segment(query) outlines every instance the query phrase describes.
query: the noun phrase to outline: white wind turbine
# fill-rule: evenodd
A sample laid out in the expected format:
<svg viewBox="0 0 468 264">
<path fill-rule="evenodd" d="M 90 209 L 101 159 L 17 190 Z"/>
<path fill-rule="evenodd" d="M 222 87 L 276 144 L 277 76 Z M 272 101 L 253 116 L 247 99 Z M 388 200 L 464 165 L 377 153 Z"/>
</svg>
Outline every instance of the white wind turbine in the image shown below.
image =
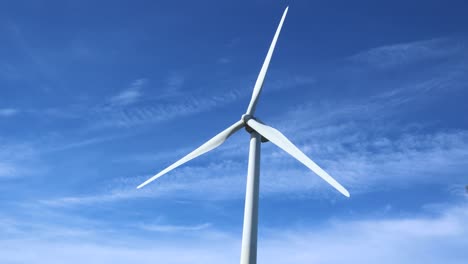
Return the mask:
<svg viewBox="0 0 468 264">
<path fill-rule="evenodd" d="M 228 138 L 243 127 L 251 134 L 248 167 L 246 191 L 243 230 L 241 256 L 240 264 L 256 264 L 257 246 L 258 210 L 259 188 L 260 152 L 260 145 L 262 141 L 268 140 L 291 155 L 344 195 L 349 198 L 349 192 L 326 172 L 310 159 L 279 131 L 261 122 L 254 117 L 256 107 L 270 61 L 279 35 L 288 10 L 288 6 L 284 12 L 273 39 L 254 87 L 252 96 L 246 112 L 241 119 L 226 129 L 209 140 L 198 148 L 138 186 L 137 188 L 141 188 L 163 175 L 181 165 L 221 145 Z"/>
</svg>

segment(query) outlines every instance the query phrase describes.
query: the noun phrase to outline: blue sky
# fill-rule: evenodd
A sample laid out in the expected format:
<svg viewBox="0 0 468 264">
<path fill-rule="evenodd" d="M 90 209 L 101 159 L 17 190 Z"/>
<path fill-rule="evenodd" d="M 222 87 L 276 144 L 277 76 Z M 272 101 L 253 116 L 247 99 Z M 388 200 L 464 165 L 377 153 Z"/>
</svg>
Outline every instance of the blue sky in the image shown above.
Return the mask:
<svg viewBox="0 0 468 264">
<path fill-rule="evenodd" d="M 259 246 L 258 263 L 464 263 L 468 256 L 468 207 L 465 186 L 468 182 L 468 121 L 466 117 L 468 92 L 468 18 L 464 1 L 276 1 L 98 1 L 7 1 L 0 4 L 0 263 L 235 263 L 239 262 L 249 135 L 241 130 L 221 147 L 177 169 L 141 190 L 134 189 L 139 184 L 239 119 L 246 109 L 254 83 L 284 8 L 290 6 L 265 83 L 257 114 L 265 122 L 279 129 L 350 191 L 352 198 L 345 198 L 296 161 L 270 143 L 262 145 Z"/>
</svg>

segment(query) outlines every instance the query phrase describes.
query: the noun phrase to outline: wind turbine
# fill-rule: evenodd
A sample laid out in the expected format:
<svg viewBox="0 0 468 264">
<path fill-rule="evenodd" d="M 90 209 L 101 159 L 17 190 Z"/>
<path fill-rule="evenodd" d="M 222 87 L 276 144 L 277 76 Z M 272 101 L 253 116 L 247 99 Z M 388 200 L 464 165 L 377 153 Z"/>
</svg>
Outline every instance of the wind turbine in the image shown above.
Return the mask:
<svg viewBox="0 0 468 264">
<path fill-rule="evenodd" d="M 271 44 L 258 77 L 254 87 L 252 96 L 249 104 L 246 113 L 242 115 L 241 119 L 220 133 L 215 136 L 199 147 L 173 164 L 147 180 L 136 188 L 139 189 L 172 170 L 185 163 L 219 146 L 223 143 L 233 134 L 244 127 L 251 134 L 250 144 L 246 191 L 243 230 L 241 256 L 241 264 L 256 264 L 257 246 L 258 210 L 259 188 L 260 154 L 260 144 L 265 141 L 269 141 L 285 151 L 310 169 L 344 195 L 349 198 L 349 192 L 326 172 L 310 159 L 279 131 L 261 122 L 254 117 L 256 107 L 262 88 L 268 67 L 285 18 L 288 11 L 288 7 L 286 7 Z"/>
</svg>

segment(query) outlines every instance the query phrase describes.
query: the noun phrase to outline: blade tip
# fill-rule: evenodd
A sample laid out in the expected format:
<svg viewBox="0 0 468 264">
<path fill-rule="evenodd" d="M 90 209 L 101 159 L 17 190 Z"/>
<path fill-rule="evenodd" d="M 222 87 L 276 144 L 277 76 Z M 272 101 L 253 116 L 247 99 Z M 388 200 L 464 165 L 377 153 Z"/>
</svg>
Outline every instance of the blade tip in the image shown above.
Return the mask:
<svg viewBox="0 0 468 264">
<path fill-rule="evenodd" d="M 350 193 L 346 190 L 345 190 L 341 193 L 348 198 L 350 198 Z"/>
</svg>

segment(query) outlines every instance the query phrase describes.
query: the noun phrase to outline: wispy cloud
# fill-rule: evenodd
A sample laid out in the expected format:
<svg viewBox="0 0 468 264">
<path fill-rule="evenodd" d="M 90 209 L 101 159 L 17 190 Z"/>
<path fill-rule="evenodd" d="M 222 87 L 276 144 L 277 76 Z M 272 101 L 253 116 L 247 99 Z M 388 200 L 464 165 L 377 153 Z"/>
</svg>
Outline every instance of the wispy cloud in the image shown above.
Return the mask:
<svg viewBox="0 0 468 264">
<path fill-rule="evenodd" d="M 2 162 L 0 162 L 0 178 L 3 177 L 10 177 L 15 175 L 16 173 L 16 166 L 11 165 L 13 164 Z"/>
<path fill-rule="evenodd" d="M 145 101 L 146 102 L 150 101 L 154 101 L 162 99 L 166 99 L 169 97 L 173 97 L 180 96 L 181 94 L 180 90 L 183 86 L 185 81 L 185 76 L 178 72 L 172 72 L 163 82 L 163 84 L 159 87 L 154 88 L 154 91 L 148 91 L 148 94 L 144 98 L 142 97 L 143 93 L 142 91 L 144 87 L 148 86 L 149 80 L 145 78 L 138 79 L 133 81 L 128 88 L 123 90 L 109 99 L 110 103 L 114 106 L 127 107 L 133 104 Z"/>
<path fill-rule="evenodd" d="M 449 180 L 454 183 L 461 183 L 464 176 L 462 172 L 468 169 L 466 162 L 468 158 L 468 132 L 439 133 L 422 135 L 408 133 L 397 138 L 377 137 L 373 138 L 367 133 L 359 132 L 359 126 L 348 124 L 340 127 L 328 127 L 310 130 L 308 135 L 314 140 L 302 138 L 296 142 L 301 149 L 351 191 L 353 195 L 376 191 L 385 188 L 398 188 L 418 184 L 437 184 Z M 246 171 L 247 139 L 227 143 L 229 149 L 219 149 L 199 159 L 202 165 L 191 163 L 176 169 L 143 190 L 134 188 L 152 175 L 123 178 L 113 182 L 108 189 L 92 195 L 61 197 L 44 200 L 43 203 L 50 206 L 80 206 L 152 197 L 206 200 L 242 199 L 244 195 L 245 175 Z M 262 178 L 261 187 L 263 197 L 273 197 L 279 195 L 285 199 L 290 198 L 339 196 L 333 189 L 302 165 L 275 146 L 270 143 L 265 145 L 262 157 Z M 167 154 L 168 159 L 163 163 L 167 164 L 186 154 L 188 150 L 184 148 L 185 152 L 179 155 Z M 209 164 L 203 164 L 205 160 L 210 160 Z M 165 167 L 155 168 L 155 172 Z"/>
<path fill-rule="evenodd" d="M 412 263 L 416 262 L 433 263 L 461 263 L 461 259 L 467 257 L 458 248 L 467 241 L 468 229 L 462 224 L 468 217 L 467 207 L 464 205 L 460 207 L 452 207 L 436 217 L 410 217 L 399 219 L 372 219 L 356 221 L 341 221 L 333 222 L 327 227 L 320 230 L 308 230 L 287 231 L 279 235 L 271 233 L 271 240 L 267 240 L 263 249 L 280 249 L 279 251 L 260 251 L 259 255 L 263 253 L 273 261 L 295 263 L 307 263 L 311 262 L 326 263 L 337 263 L 349 261 L 356 263 L 392 263 L 396 260 L 400 263 Z M 280 246 L 287 247 L 281 251 Z M 426 252 L 431 252 L 430 257 Z M 289 256 L 288 261 L 284 256 Z M 286 240 L 290 243 L 282 243 Z"/>
<path fill-rule="evenodd" d="M 145 230 L 155 232 L 171 233 L 188 232 L 192 232 L 201 231 L 206 229 L 212 226 L 211 223 L 202 223 L 204 224 L 194 225 L 172 225 L 154 224 L 150 224 L 140 225 L 139 227 Z"/>
<path fill-rule="evenodd" d="M 463 203 L 446 207 L 435 215 L 431 213 L 418 216 L 410 216 L 399 219 L 384 217 L 365 217 L 361 220 L 350 220 L 337 219 L 328 221 L 320 226 L 298 225 L 294 228 L 280 228 L 260 226 L 258 260 L 264 263 L 339 263 L 343 262 L 364 263 L 397 263 L 409 264 L 421 262 L 432 264 L 440 263 L 461 264 L 468 256 L 464 246 L 468 243 L 468 206 Z M 64 225 L 50 224 L 49 228 L 45 229 L 23 224 L 16 220 L 1 219 L 2 233 L 6 230 L 16 231 L 16 235 L 8 239 L 5 235 L 0 241 L 0 261 L 7 263 L 13 262 L 28 263 L 81 263 L 84 257 L 87 263 L 152 263 L 156 259 L 163 263 L 238 263 L 241 234 L 235 234 L 221 230 L 208 230 L 201 224 L 196 236 L 181 235 L 136 237 L 128 234 L 138 232 L 139 226 L 125 231 L 114 231 L 98 227 L 92 228 L 68 227 Z M 48 239 L 43 241 L 41 232 L 48 231 Z M 21 232 L 22 228 L 27 228 L 27 232 Z M 185 254 L 179 254 L 182 247 Z M 41 254 L 41 258 L 37 259 L 37 254 Z"/>
<path fill-rule="evenodd" d="M 20 144 L 10 143 L 6 142 L 5 143 L 3 139 L 0 143 L 0 178 L 18 177 L 28 173 L 32 173 L 40 171 L 40 165 L 33 169 L 32 170 L 30 164 L 36 164 L 37 157 L 37 151 L 29 144 L 24 143 Z"/>
<path fill-rule="evenodd" d="M 103 143 L 121 138 L 128 136 L 124 134 L 121 134 L 117 136 L 115 135 L 111 135 L 82 139 L 78 139 L 74 141 L 63 142 L 51 144 L 45 147 L 41 150 L 42 153 L 46 153 L 66 150 L 84 147 L 101 143 Z M 54 141 L 58 141 L 55 138 Z"/>
<path fill-rule="evenodd" d="M 171 74 L 166 81 L 166 86 L 164 90 L 165 94 L 168 95 L 172 95 L 179 94 L 180 90 L 184 84 L 185 80 L 184 74 L 176 73 L 175 72 Z"/>
<path fill-rule="evenodd" d="M 462 74 L 452 73 L 398 83 L 393 89 L 386 90 L 378 94 L 352 100 L 324 101 L 302 104 L 294 107 L 271 121 L 265 120 L 285 133 L 302 149 L 354 193 L 367 192 L 382 186 L 398 187 L 418 183 L 439 183 L 448 177 L 455 183 L 459 183 L 462 176 L 459 172 L 468 170 L 466 162 L 468 158 L 468 135 L 466 130 L 453 130 L 433 131 L 423 129 L 428 125 L 420 120 L 403 123 L 400 118 L 408 108 L 417 105 L 421 107 L 432 107 L 430 102 L 424 105 L 426 98 L 433 98 L 432 93 L 442 93 L 459 89 Z M 246 142 L 239 137 L 231 139 L 218 150 L 219 155 L 208 154 L 211 161 L 218 161 L 220 166 L 211 165 L 202 167 L 189 164 L 174 171 L 148 191 L 140 192 L 118 184 L 109 190 L 87 197 L 66 197 L 47 202 L 63 205 L 78 204 L 87 204 L 98 201 L 108 202 L 143 197 L 159 197 L 180 195 L 180 189 L 193 198 L 208 197 L 212 199 L 235 199 L 243 197 L 243 185 L 246 165 L 245 160 L 247 153 Z M 262 167 L 262 195 L 322 193 L 328 186 L 294 160 L 270 144 L 266 144 L 263 158 L 266 165 Z M 143 123 L 160 121 L 200 112 L 237 99 L 244 93 L 237 92 L 230 95 L 210 98 L 191 98 L 184 103 L 180 102 L 175 105 L 162 105 L 158 107 L 142 107 L 111 113 L 116 116 L 103 118 L 112 125 L 126 126 Z M 315 85 L 315 78 L 298 76 L 272 82 L 273 90 L 302 84 Z M 181 150 L 172 150 L 167 155 L 175 160 L 199 145 Z M 193 188 L 193 184 L 203 186 L 202 190 L 209 190 L 211 195 L 207 196 Z M 132 187 L 145 179 L 131 177 Z M 227 191 L 226 186 L 232 187 Z"/>
<path fill-rule="evenodd" d="M 142 93 L 141 91 L 144 86 L 148 83 L 147 79 L 142 78 L 136 80 L 131 83 L 129 87 L 123 90 L 116 95 L 112 96 L 109 100 L 112 105 L 119 106 L 126 106 L 135 103 L 141 97 Z"/>
<path fill-rule="evenodd" d="M 421 120 L 402 122 L 399 118 L 407 111 L 407 107 L 432 107 L 431 103 L 424 100 L 434 97 L 433 93 L 442 93 L 459 89 L 462 73 L 453 73 L 406 80 L 383 92 L 357 99 L 313 102 L 296 106 L 271 121 L 264 120 L 284 132 L 302 149 L 355 194 L 374 190 L 383 186 L 399 187 L 419 183 L 437 183 L 450 179 L 454 184 L 460 182 L 462 176 L 460 172 L 468 169 L 466 162 L 468 158 L 468 135 L 466 130 L 426 130 L 427 124 Z M 207 196 L 211 199 L 235 199 L 243 197 L 243 186 L 246 166 L 245 157 L 247 153 L 246 142 L 233 138 L 218 150 L 219 155 L 208 154 L 211 162 L 218 162 L 219 166 L 209 165 L 200 166 L 189 164 L 176 170 L 146 191 L 138 191 L 118 184 L 114 187 L 92 196 L 60 198 L 47 202 L 61 205 L 82 204 L 99 201 L 107 202 L 144 197 L 159 197 L 180 195 L 182 189 L 184 194 L 196 199 Z M 300 164 L 270 144 L 266 144 L 263 158 L 266 165 L 262 167 L 262 195 L 322 193 L 330 188 Z M 210 98 L 193 98 L 175 105 L 162 105 L 158 107 L 141 107 L 114 113 L 112 118 L 102 118 L 111 124 L 124 126 L 164 120 L 200 112 L 237 99 L 245 93 L 237 92 L 230 95 Z M 315 85 L 316 78 L 298 76 L 272 82 L 273 90 L 296 85 Z M 168 155 L 175 160 L 199 145 L 194 145 L 191 149 L 173 150 Z M 208 196 L 194 189 L 193 185 L 200 185 L 211 192 Z M 133 187 L 145 179 L 131 177 Z M 180 153 L 176 158 L 173 153 Z"/>
<path fill-rule="evenodd" d="M 398 66 L 406 65 L 434 59 L 444 59 L 459 54 L 467 49 L 463 43 L 450 38 L 439 38 L 435 39 L 411 42 L 407 43 L 395 44 L 379 47 L 365 51 L 352 56 L 348 59 L 361 64 L 363 63 L 381 69 L 389 69 Z"/>
<path fill-rule="evenodd" d="M 222 95 L 208 97 L 202 96 L 194 96 L 181 98 L 176 102 L 161 102 L 156 105 L 150 105 L 133 107 L 129 107 L 122 109 L 115 109 L 101 110 L 97 112 L 97 117 L 100 118 L 92 121 L 97 127 L 128 126 L 138 125 L 169 120 L 177 117 L 190 115 L 206 111 L 214 108 L 220 105 L 224 105 L 235 100 L 239 97 L 239 92 L 235 90 Z"/>
<path fill-rule="evenodd" d="M 207 200 L 221 200 L 241 197 L 244 190 L 243 185 L 245 176 L 238 175 L 238 171 L 244 171 L 243 164 L 232 162 L 226 162 L 222 163 L 213 163 L 206 166 L 184 166 L 167 177 L 162 178 L 150 188 L 136 189 L 137 186 L 152 175 L 122 178 L 116 179 L 106 191 L 92 195 L 82 195 L 62 197 L 42 200 L 41 203 L 48 206 L 58 207 L 79 206 L 86 206 L 98 203 L 104 203 L 135 199 L 160 197 L 162 198 L 173 197 L 177 192 L 180 199 L 185 198 Z M 198 189 L 193 187 L 198 185 Z"/>
<path fill-rule="evenodd" d="M 19 113 L 19 110 L 14 108 L 0 108 L 0 117 L 10 117 L 15 115 Z"/>
<path fill-rule="evenodd" d="M 402 124 L 399 120 L 403 107 L 421 100 L 424 94 L 435 91 L 447 91 L 446 87 L 457 86 L 458 75 L 404 83 L 382 93 L 356 100 L 324 101 L 296 106 L 281 116 L 275 117 L 270 124 L 277 127 L 287 135 L 309 155 L 354 193 L 371 191 L 380 186 L 388 186 L 397 187 L 403 184 L 432 183 L 439 183 L 444 175 L 457 183 L 461 178 L 460 171 L 465 171 L 468 145 L 467 131 L 461 130 L 425 131 L 420 128 L 426 125 L 421 121 Z M 189 165 L 176 170 L 147 190 L 135 190 L 134 187 L 147 177 L 133 177 L 125 184 L 117 182 L 109 188 L 88 196 L 79 194 L 49 199 L 43 202 L 52 205 L 61 206 L 91 204 L 97 202 L 112 202 L 124 199 L 132 199 L 146 197 L 166 197 L 180 194 L 181 189 L 186 195 L 196 199 L 207 196 L 211 199 L 237 199 L 243 197 L 243 187 L 246 166 L 245 159 L 246 152 L 245 141 L 229 140 L 219 151 L 217 156 L 210 153 L 210 166 Z M 128 126 L 161 121 L 205 111 L 237 99 L 245 94 L 236 90 L 230 94 L 208 98 L 204 97 L 179 98 L 177 103 L 162 103 L 157 106 L 128 106 L 124 109 L 98 113 L 102 116 L 97 123 L 107 126 Z M 266 144 L 263 157 L 266 165 L 262 169 L 262 185 L 263 195 L 270 195 L 300 193 L 322 193 L 330 188 L 300 164 L 270 144 Z M 278 82 L 277 87 L 290 87 L 296 84 L 314 84 L 317 79 L 310 77 L 292 77 Z M 171 150 L 169 155 L 175 159 L 192 149 Z M 202 186 L 211 192 L 208 196 L 194 188 L 193 184 Z M 101 141 L 91 140 L 71 144 L 71 147 L 90 144 Z M 212 162 L 218 162 L 218 167 Z M 175 158 L 174 153 L 180 154 Z"/>
</svg>

